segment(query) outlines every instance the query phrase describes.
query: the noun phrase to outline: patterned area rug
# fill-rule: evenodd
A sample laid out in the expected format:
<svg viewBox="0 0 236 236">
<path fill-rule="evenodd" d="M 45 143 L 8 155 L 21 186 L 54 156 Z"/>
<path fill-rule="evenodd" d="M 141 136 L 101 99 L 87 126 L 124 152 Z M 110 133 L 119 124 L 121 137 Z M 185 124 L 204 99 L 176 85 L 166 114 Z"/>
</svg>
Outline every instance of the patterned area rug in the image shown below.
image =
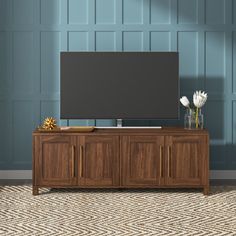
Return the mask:
<svg viewBox="0 0 236 236">
<path fill-rule="evenodd" d="M 209 236 L 214 235 L 236 235 L 236 187 L 211 187 L 211 196 L 205 197 L 200 190 L 118 190 L 87 190 L 71 189 L 67 190 L 53 189 L 42 189 L 40 195 L 36 196 L 32 196 L 31 191 L 31 186 L 8 186 L 0 187 L 0 235 L 32 236 L 36 235 L 51 236 L 60 235 L 67 236 L 108 236 L 138 236 L 181 235 L 185 236 L 190 235 L 205 235 Z"/>
</svg>

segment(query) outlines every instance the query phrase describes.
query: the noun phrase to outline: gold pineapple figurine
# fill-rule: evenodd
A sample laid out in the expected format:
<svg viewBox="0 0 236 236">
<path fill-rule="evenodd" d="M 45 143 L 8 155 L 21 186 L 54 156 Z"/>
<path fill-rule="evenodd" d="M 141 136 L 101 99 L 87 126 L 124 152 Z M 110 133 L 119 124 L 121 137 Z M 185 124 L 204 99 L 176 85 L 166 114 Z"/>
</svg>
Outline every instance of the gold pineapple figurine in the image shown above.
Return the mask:
<svg viewBox="0 0 236 236">
<path fill-rule="evenodd" d="M 51 117 L 47 117 L 44 121 L 42 127 L 43 129 L 48 130 L 52 130 L 57 127 L 56 121 L 57 120 Z"/>
</svg>

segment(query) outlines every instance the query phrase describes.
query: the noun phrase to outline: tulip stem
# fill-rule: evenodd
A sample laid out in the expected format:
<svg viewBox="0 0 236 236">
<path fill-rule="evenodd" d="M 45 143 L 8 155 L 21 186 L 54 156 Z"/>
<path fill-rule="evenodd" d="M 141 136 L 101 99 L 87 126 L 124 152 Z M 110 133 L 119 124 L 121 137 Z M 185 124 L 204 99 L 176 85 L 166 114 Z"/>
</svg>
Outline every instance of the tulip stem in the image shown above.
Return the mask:
<svg viewBox="0 0 236 236">
<path fill-rule="evenodd" d="M 198 128 L 198 118 L 199 108 L 197 106 L 196 111 L 196 115 L 195 119 L 196 123 L 196 128 Z"/>
</svg>

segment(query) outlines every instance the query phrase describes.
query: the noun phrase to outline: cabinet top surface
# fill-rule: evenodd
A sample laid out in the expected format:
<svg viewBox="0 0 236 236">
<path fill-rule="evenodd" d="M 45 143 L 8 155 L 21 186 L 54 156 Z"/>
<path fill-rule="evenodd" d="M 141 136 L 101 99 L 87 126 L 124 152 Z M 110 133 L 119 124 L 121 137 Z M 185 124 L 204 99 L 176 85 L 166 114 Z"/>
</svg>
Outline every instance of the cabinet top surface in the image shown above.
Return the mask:
<svg viewBox="0 0 236 236">
<path fill-rule="evenodd" d="M 182 127 L 169 127 L 155 128 L 149 127 L 145 128 L 145 127 L 140 128 L 136 127 L 128 128 L 124 127 L 120 128 L 115 127 L 104 127 L 98 128 L 100 127 L 95 127 L 95 129 L 91 132 L 79 132 L 75 130 L 69 130 L 71 129 L 65 130 L 45 131 L 40 131 L 36 129 L 33 133 L 33 135 L 39 135 L 46 134 L 44 135 L 59 134 L 71 134 L 75 135 L 82 134 L 86 135 L 103 134 L 118 134 L 116 135 L 123 134 L 154 134 L 158 135 L 158 134 L 162 135 L 169 134 L 176 134 L 197 135 L 205 135 L 209 132 L 205 129 L 185 129 Z"/>
</svg>

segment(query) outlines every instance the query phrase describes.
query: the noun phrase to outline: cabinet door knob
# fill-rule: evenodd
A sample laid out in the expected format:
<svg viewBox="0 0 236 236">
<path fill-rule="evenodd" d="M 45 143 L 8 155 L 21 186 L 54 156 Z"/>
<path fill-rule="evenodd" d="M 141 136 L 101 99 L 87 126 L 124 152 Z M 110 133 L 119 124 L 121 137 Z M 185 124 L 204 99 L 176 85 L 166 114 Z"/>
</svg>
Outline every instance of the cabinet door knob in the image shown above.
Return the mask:
<svg viewBox="0 0 236 236">
<path fill-rule="evenodd" d="M 79 176 L 82 177 L 83 165 L 83 147 L 84 146 L 80 145 L 80 161 L 79 168 L 80 172 L 79 170 Z"/>
<path fill-rule="evenodd" d="M 171 172 L 170 174 L 171 162 L 170 164 L 171 160 L 171 146 L 168 146 L 168 176 L 170 179 L 171 175 L 170 177 Z"/>
<path fill-rule="evenodd" d="M 75 155 L 74 151 L 75 147 L 73 144 L 71 148 L 72 162 L 72 177 L 75 177 Z"/>
</svg>

